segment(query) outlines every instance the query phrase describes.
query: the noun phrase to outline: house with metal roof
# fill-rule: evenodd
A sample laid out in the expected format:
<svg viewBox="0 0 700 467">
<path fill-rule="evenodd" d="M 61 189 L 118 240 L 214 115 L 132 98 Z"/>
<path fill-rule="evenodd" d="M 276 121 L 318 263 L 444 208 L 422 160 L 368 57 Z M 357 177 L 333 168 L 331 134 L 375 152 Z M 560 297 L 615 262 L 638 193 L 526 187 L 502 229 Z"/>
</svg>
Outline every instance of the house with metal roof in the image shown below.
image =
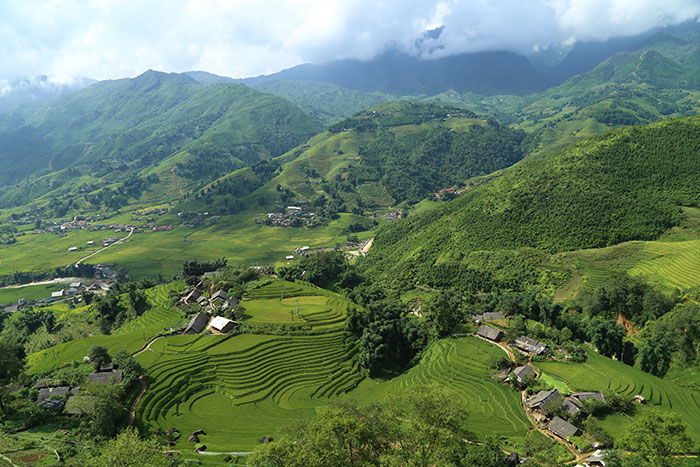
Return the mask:
<svg viewBox="0 0 700 467">
<path fill-rule="evenodd" d="M 210 328 L 214 331 L 218 333 L 227 333 L 234 329 L 237 326 L 236 322 L 226 318 L 222 316 L 217 316 L 213 318 L 210 324 Z"/>
<path fill-rule="evenodd" d="M 499 330 L 485 325 L 481 325 L 477 331 L 477 335 L 489 340 L 494 341 L 498 341 L 503 337 L 503 332 Z"/>
<path fill-rule="evenodd" d="M 489 320 L 494 320 L 503 319 L 505 318 L 503 313 L 501 312 L 486 312 L 482 314 L 475 315 L 474 319 L 481 322 Z"/>
<path fill-rule="evenodd" d="M 548 391 L 544 390 L 539 392 L 534 396 L 526 401 L 526 406 L 533 410 L 540 410 L 547 415 L 547 408 L 551 406 L 562 399 L 563 397 L 556 388 Z"/>
</svg>

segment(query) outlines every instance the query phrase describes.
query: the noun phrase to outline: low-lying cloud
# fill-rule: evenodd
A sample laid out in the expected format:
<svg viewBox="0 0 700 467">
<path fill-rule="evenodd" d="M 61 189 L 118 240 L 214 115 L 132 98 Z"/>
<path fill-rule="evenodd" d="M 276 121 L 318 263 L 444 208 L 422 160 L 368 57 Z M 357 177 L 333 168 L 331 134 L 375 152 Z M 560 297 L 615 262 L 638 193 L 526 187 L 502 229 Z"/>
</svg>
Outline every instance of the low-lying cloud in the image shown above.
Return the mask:
<svg viewBox="0 0 700 467">
<path fill-rule="evenodd" d="M 563 44 L 635 34 L 654 28 L 699 19 L 700 7 L 698 0 L 418 0 L 172 0 L 166 2 L 142 0 L 58 0 L 43 2 L 27 2 L 23 0 L 2 0 L 0 7 L 3 19 L 0 29 L 0 78 L 10 79 L 33 74 L 47 74 L 53 82 L 70 83 L 76 75 L 102 79 L 134 76 L 150 68 L 166 71 L 204 70 L 228 76 L 243 77 L 273 72 L 305 62 L 322 62 L 346 58 L 368 59 L 391 47 L 428 58 L 484 50 L 510 50 L 525 54 Z M 426 31 L 440 28 L 441 33 L 426 37 Z"/>
</svg>

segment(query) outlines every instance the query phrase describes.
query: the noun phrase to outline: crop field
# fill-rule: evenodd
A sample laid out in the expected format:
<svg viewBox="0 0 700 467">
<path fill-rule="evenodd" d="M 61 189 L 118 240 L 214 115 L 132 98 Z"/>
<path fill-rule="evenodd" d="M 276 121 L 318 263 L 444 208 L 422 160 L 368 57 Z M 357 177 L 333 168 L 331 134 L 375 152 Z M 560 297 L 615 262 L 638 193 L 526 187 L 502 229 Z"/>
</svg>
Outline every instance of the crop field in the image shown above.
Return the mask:
<svg viewBox="0 0 700 467">
<path fill-rule="evenodd" d="M 28 355 L 28 365 L 30 373 L 60 367 L 74 360 L 82 360 L 92 345 L 101 345 L 107 348 L 110 353 L 120 349 L 124 349 L 132 353 L 138 351 L 151 339 L 168 327 L 181 325 L 185 319 L 181 312 L 170 306 L 168 295 L 169 291 L 182 285 L 180 282 L 167 285 L 155 287 L 146 291 L 151 308 L 136 319 L 126 324 L 110 335 L 97 335 L 68 342 Z"/>
<path fill-rule="evenodd" d="M 189 432 L 202 428 L 207 434 L 200 439 L 212 450 L 249 450 L 258 445 L 260 437 L 274 434 L 277 428 L 298 418 L 311 415 L 317 406 L 326 405 L 329 400 L 353 389 L 364 377 L 355 360 L 356 349 L 343 331 L 320 336 L 282 337 L 253 335 L 225 336 L 175 336 L 157 341 L 151 346 L 151 350 L 137 357 L 147 369 L 148 390 L 139 403 L 137 412 L 142 424 L 153 429 L 157 426 L 165 430 L 171 426 L 178 428 L 184 435 L 178 442 L 178 448 L 191 448 L 192 444 L 185 441 Z"/>
<path fill-rule="evenodd" d="M 700 285 L 700 239 L 674 242 L 646 242 L 642 250 L 645 254 L 652 255 L 651 259 L 641 261 L 629 270 L 630 274 L 640 276 L 647 280 L 669 289 L 679 288 L 684 289 Z"/>
<path fill-rule="evenodd" d="M 538 362 L 534 364 L 544 371 L 565 380 L 572 388 L 582 391 L 611 391 L 630 397 L 640 394 L 647 400 L 646 404 L 678 413 L 689 427 L 689 433 L 697 443 L 700 439 L 700 392 L 694 390 L 689 387 L 682 387 L 671 381 L 657 377 L 621 363 L 599 355 L 593 352 L 589 352 L 588 361 L 584 363 Z M 621 432 L 616 415 L 603 420 L 603 426 L 608 425 L 614 429 L 608 432 L 614 437 Z"/>
<path fill-rule="evenodd" d="M 468 415 L 468 428 L 480 441 L 489 436 L 504 437 L 514 441 L 522 440 L 531 428 L 520 404 L 520 393 L 492 379 L 488 362 L 491 357 L 504 355 L 502 349 L 471 336 L 469 337 L 444 339 L 437 342 L 430 347 L 419 364 L 402 375 L 379 384 L 374 381 L 366 380 L 349 396 L 368 401 L 380 400 L 388 395 L 400 391 L 410 391 L 412 385 L 419 384 L 439 383 L 453 389 L 460 395 Z"/>
</svg>

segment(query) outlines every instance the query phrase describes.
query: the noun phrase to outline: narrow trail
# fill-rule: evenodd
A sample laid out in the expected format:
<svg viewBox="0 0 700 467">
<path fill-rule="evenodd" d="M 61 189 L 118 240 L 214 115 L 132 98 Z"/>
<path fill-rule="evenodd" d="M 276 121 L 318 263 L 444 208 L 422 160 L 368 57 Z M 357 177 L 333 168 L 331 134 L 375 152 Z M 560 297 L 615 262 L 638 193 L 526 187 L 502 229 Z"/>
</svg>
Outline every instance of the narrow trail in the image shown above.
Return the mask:
<svg viewBox="0 0 700 467">
<path fill-rule="evenodd" d="M 110 247 L 121 243 L 127 239 L 131 237 L 131 236 L 134 232 L 134 228 L 132 227 L 128 235 L 113 243 L 101 249 L 96 251 L 85 257 L 79 260 L 74 264 L 78 265 L 89 258 L 105 250 Z"/>
<path fill-rule="evenodd" d="M 141 389 L 138 395 L 132 404 L 130 410 L 128 426 L 133 427 L 134 422 L 135 418 L 135 410 L 138 403 L 147 390 L 147 383 L 145 378 L 143 375 L 139 377 L 140 386 L 141 384 Z"/>
<path fill-rule="evenodd" d="M 49 280 L 41 281 L 36 281 L 24 284 L 18 284 L 5 286 L 0 288 L 0 290 L 5 289 L 14 289 L 32 286 L 43 285 L 57 284 L 64 283 L 68 283 L 80 281 L 84 280 L 86 278 L 74 277 L 66 277 L 64 278 L 57 278 Z"/>
<path fill-rule="evenodd" d="M 1 453 L 0 454 L 0 459 L 2 459 L 6 461 L 10 466 L 15 467 L 20 467 L 16 464 L 14 464 L 12 460 Z"/>
</svg>

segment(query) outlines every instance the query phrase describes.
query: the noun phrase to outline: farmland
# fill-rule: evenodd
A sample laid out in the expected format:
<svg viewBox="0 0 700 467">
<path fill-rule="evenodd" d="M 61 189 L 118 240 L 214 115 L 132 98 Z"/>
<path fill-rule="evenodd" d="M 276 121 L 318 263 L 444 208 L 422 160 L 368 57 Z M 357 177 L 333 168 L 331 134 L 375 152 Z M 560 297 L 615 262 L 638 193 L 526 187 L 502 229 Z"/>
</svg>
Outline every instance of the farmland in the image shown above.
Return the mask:
<svg viewBox="0 0 700 467">
<path fill-rule="evenodd" d="M 690 388 L 680 386 L 666 379 L 662 379 L 621 363 L 599 355 L 590 351 L 586 363 L 537 362 L 536 364 L 540 369 L 564 380 L 573 388 L 580 391 L 592 391 L 615 392 L 630 398 L 638 394 L 644 396 L 647 405 L 658 407 L 665 410 L 672 410 L 678 414 L 689 427 L 688 432 L 697 444 L 700 439 L 700 392 Z M 605 417 L 602 424 L 614 438 L 621 433 L 620 424 L 626 425 L 629 421 L 618 415 Z"/>
</svg>

